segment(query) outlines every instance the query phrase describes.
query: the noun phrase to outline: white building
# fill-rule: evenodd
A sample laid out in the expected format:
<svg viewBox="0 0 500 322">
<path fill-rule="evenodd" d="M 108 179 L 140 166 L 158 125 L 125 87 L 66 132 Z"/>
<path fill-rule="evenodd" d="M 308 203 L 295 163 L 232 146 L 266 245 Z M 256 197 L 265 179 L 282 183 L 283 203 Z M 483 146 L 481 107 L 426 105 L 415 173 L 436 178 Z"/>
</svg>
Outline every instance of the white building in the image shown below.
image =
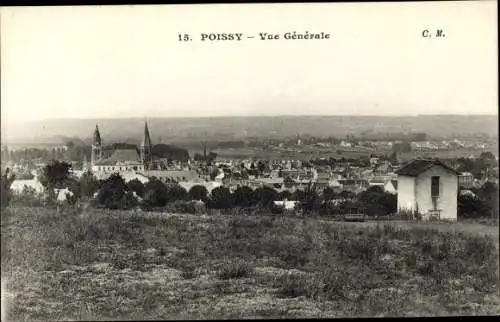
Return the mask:
<svg viewBox="0 0 500 322">
<path fill-rule="evenodd" d="M 23 190 L 25 186 L 34 189 L 37 193 L 41 193 L 45 190 L 44 189 L 43 185 L 39 182 L 37 178 L 26 180 L 21 180 L 17 179 L 12 182 L 11 189 L 16 193 L 22 193 Z"/>
<path fill-rule="evenodd" d="M 397 194 L 398 184 L 397 180 L 387 180 L 387 181 L 384 186 L 384 191 L 388 193 L 395 194 Z"/>
<path fill-rule="evenodd" d="M 457 215 L 458 178 L 459 172 L 438 160 L 414 160 L 397 171 L 398 177 L 398 211 L 415 211 L 423 215 L 423 218 L 428 219 L 431 217 L 436 217 L 441 219 L 456 220 Z"/>
</svg>

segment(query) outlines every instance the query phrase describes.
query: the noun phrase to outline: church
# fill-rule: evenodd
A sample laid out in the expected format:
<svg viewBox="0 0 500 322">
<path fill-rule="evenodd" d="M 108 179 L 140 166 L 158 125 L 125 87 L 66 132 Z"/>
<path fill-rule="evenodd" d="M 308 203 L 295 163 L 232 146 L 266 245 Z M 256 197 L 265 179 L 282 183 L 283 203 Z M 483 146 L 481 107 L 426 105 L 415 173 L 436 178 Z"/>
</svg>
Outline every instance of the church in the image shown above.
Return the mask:
<svg viewBox="0 0 500 322">
<path fill-rule="evenodd" d="M 147 122 L 145 122 L 144 135 L 139 147 L 121 146 L 116 144 L 108 147 L 103 147 L 101 136 L 97 124 L 94 131 L 91 152 L 91 168 L 92 172 L 105 172 L 112 173 L 116 172 L 133 171 L 162 170 L 166 168 L 167 162 L 163 157 L 153 154 L 153 147 L 150 136 Z"/>
</svg>

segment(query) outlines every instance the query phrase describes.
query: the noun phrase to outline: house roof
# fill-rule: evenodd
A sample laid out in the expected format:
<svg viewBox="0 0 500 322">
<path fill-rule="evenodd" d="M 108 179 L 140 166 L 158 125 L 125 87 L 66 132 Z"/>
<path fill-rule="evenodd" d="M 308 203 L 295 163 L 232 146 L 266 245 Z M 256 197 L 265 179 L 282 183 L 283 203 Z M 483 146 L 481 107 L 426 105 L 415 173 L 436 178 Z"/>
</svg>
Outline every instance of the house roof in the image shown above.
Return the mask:
<svg viewBox="0 0 500 322">
<path fill-rule="evenodd" d="M 172 179 L 185 181 L 189 181 L 194 179 L 198 177 L 197 173 L 196 173 L 192 171 L 174 170 L 145 170 L 145 171 L 138 172 L 144 176 L 149 177 L 147 178 L 155 177 L 159 179 L 167 178 Z"/>
<path fill-rule="evenodd" d="M 390 181 L 395 189 L 397 190 L 398 186 L 398 181 L 396 180 L 390 180 Z"/>
<path fill-rule="evenodd" d="M 115 164 L 118 162 L 130 162 L 139 163 L 140 161 L 139 155 L 136 149 L 116 149 L 111 155 L 111 156 L 106 159 L 97 162 L 96 164 L 99 165 L 108 165 Z"/>
<path fill-rule="evenodd" d="M 417 159 L 404 166 L 396 171 L 396 174 L 400 175 L 409 176 L 417 176 L 434 166 L 440 166 L 453 173 L 459 175 L 460 173 L 451 167 L 447 165 L 441 161 L 437 159 L 431 160 L 421 159 Z"/>
</svg>

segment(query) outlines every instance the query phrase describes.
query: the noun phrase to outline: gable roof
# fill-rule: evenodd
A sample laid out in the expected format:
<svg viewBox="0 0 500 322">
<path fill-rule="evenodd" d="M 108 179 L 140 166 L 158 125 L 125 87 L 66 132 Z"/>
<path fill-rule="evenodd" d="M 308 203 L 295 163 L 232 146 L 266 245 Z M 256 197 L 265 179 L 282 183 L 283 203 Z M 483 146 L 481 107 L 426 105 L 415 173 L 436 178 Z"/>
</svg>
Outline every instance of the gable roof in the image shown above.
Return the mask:
<svg viewBox="0 0 500 322">
<path fill-rule="evenodd" d="M 417 159 L 404 166 L 396 171 L 396 174 L 400 175 L 409 176 L 417 176 L 434 166 L 440 166 L 453 173 L 459 175 L 460 173 L 451 167 L 447 165 L 441 161 L 437 159 L 431 160 L 421 159 Z"/>
<path fill-rule="evenodd" d="M 140 163 L 140 157 L 138 152 L 134 149 L 117 149 L 106 159 L 96 162 L 97 165 L 113 165 L 120 162 L 127 162 Z"/>
</svg>

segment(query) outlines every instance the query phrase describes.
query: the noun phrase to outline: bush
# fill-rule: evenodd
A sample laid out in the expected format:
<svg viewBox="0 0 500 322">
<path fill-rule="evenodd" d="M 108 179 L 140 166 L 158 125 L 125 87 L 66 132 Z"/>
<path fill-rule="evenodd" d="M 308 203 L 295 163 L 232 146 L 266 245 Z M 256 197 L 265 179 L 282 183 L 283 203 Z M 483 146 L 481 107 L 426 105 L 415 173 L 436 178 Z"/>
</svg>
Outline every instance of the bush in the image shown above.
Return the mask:
<svg viewBox="0 0 500 322">
<path fill-rule="evenodd" d="M 234 204 L 233 203 L 232 196 L 230 190 L 226 187 L 218 187 L 213 189 L 211 193 L 211 197 L 209 201 L 209 207 L 217 209 L 227 209 L 232 208 Z"/>
<path fill-rule="evenodd" d="M 390 194 L 385 192 L 379 187 L 373 187 L 363 192 L 358 195 L 357 200 L 361 206 L 363 213 L 369 216 L 382 215 L 391 214 L 397 212 L 397 195 Z"/>
<path fill-rule="evenodd" d="M 206 202 L 208 199 L 208 191 L 206 187 L 202 185 L 196 185 L 190 188 L 188 195 L 189 193 L 189 198 L 192 200 L 200 200 L 204 202 Z"/>
<path fill-rule="evenodd" d="M 6 171 L 1 175 L 0 181 L 1 179 L 0 194 L 1 192 L 0 200 L 1 204 L 1 208 L 3 208 L 9 205 L 12 195 L 12 193 L 11 186 L 15 179 L 16 178 L 14 174 L 11 174 L 9 169 L 7 167 Z"/>
<path fill-rule="evenodd" d="M 14 193 L 12 197 L 12 204 L 17 205 L 33 207 L 38 207 L 43 205 L 44 203 L 43 204 L 44 199 L 42 194 L 38 193 L 34 188 L 26 186 L 24 186 L 22 192 L 20 193 Z"/>
<path fill-rule="evenodd" d="M 256 204 L 255 199 L 253 194 L 253 190 L 249 187 L 245 186 L 240 186 L 234 191 L 233 196 L 234 203 L 236 206 L 243 207 L 249 207 Z"/>
<path fill-rule="evenodd" d="M 100 188 L 96 199 L 96 203 L 101 206 L 111 209 L 129 209 L 134 207 L 137 205 L 137 201 L 132 192 L 128 191 L 128 187 L 123 179 L 118 173 L 113 174 L 104 181 L 101 188 Z"/>
<path fill-rule="evenodd" d="M 99 183 L 98 181 L 92 173 L 92 172 L 88 171 L 82 174 L 79 182 L 81 195 L 89 198 L 93 197 L 94 193 L 98 191 L 99 187 Z"/>
<path fill-rule="evenodd" d="M 137 196 L 142 197 L 140 198 L 144 197 L 145 189 L 145 187 L 143 183 L 137 179 L 133 179 L 127 183 L 127 186 L 129 190 L 135 192 Z"/>
</svg>

